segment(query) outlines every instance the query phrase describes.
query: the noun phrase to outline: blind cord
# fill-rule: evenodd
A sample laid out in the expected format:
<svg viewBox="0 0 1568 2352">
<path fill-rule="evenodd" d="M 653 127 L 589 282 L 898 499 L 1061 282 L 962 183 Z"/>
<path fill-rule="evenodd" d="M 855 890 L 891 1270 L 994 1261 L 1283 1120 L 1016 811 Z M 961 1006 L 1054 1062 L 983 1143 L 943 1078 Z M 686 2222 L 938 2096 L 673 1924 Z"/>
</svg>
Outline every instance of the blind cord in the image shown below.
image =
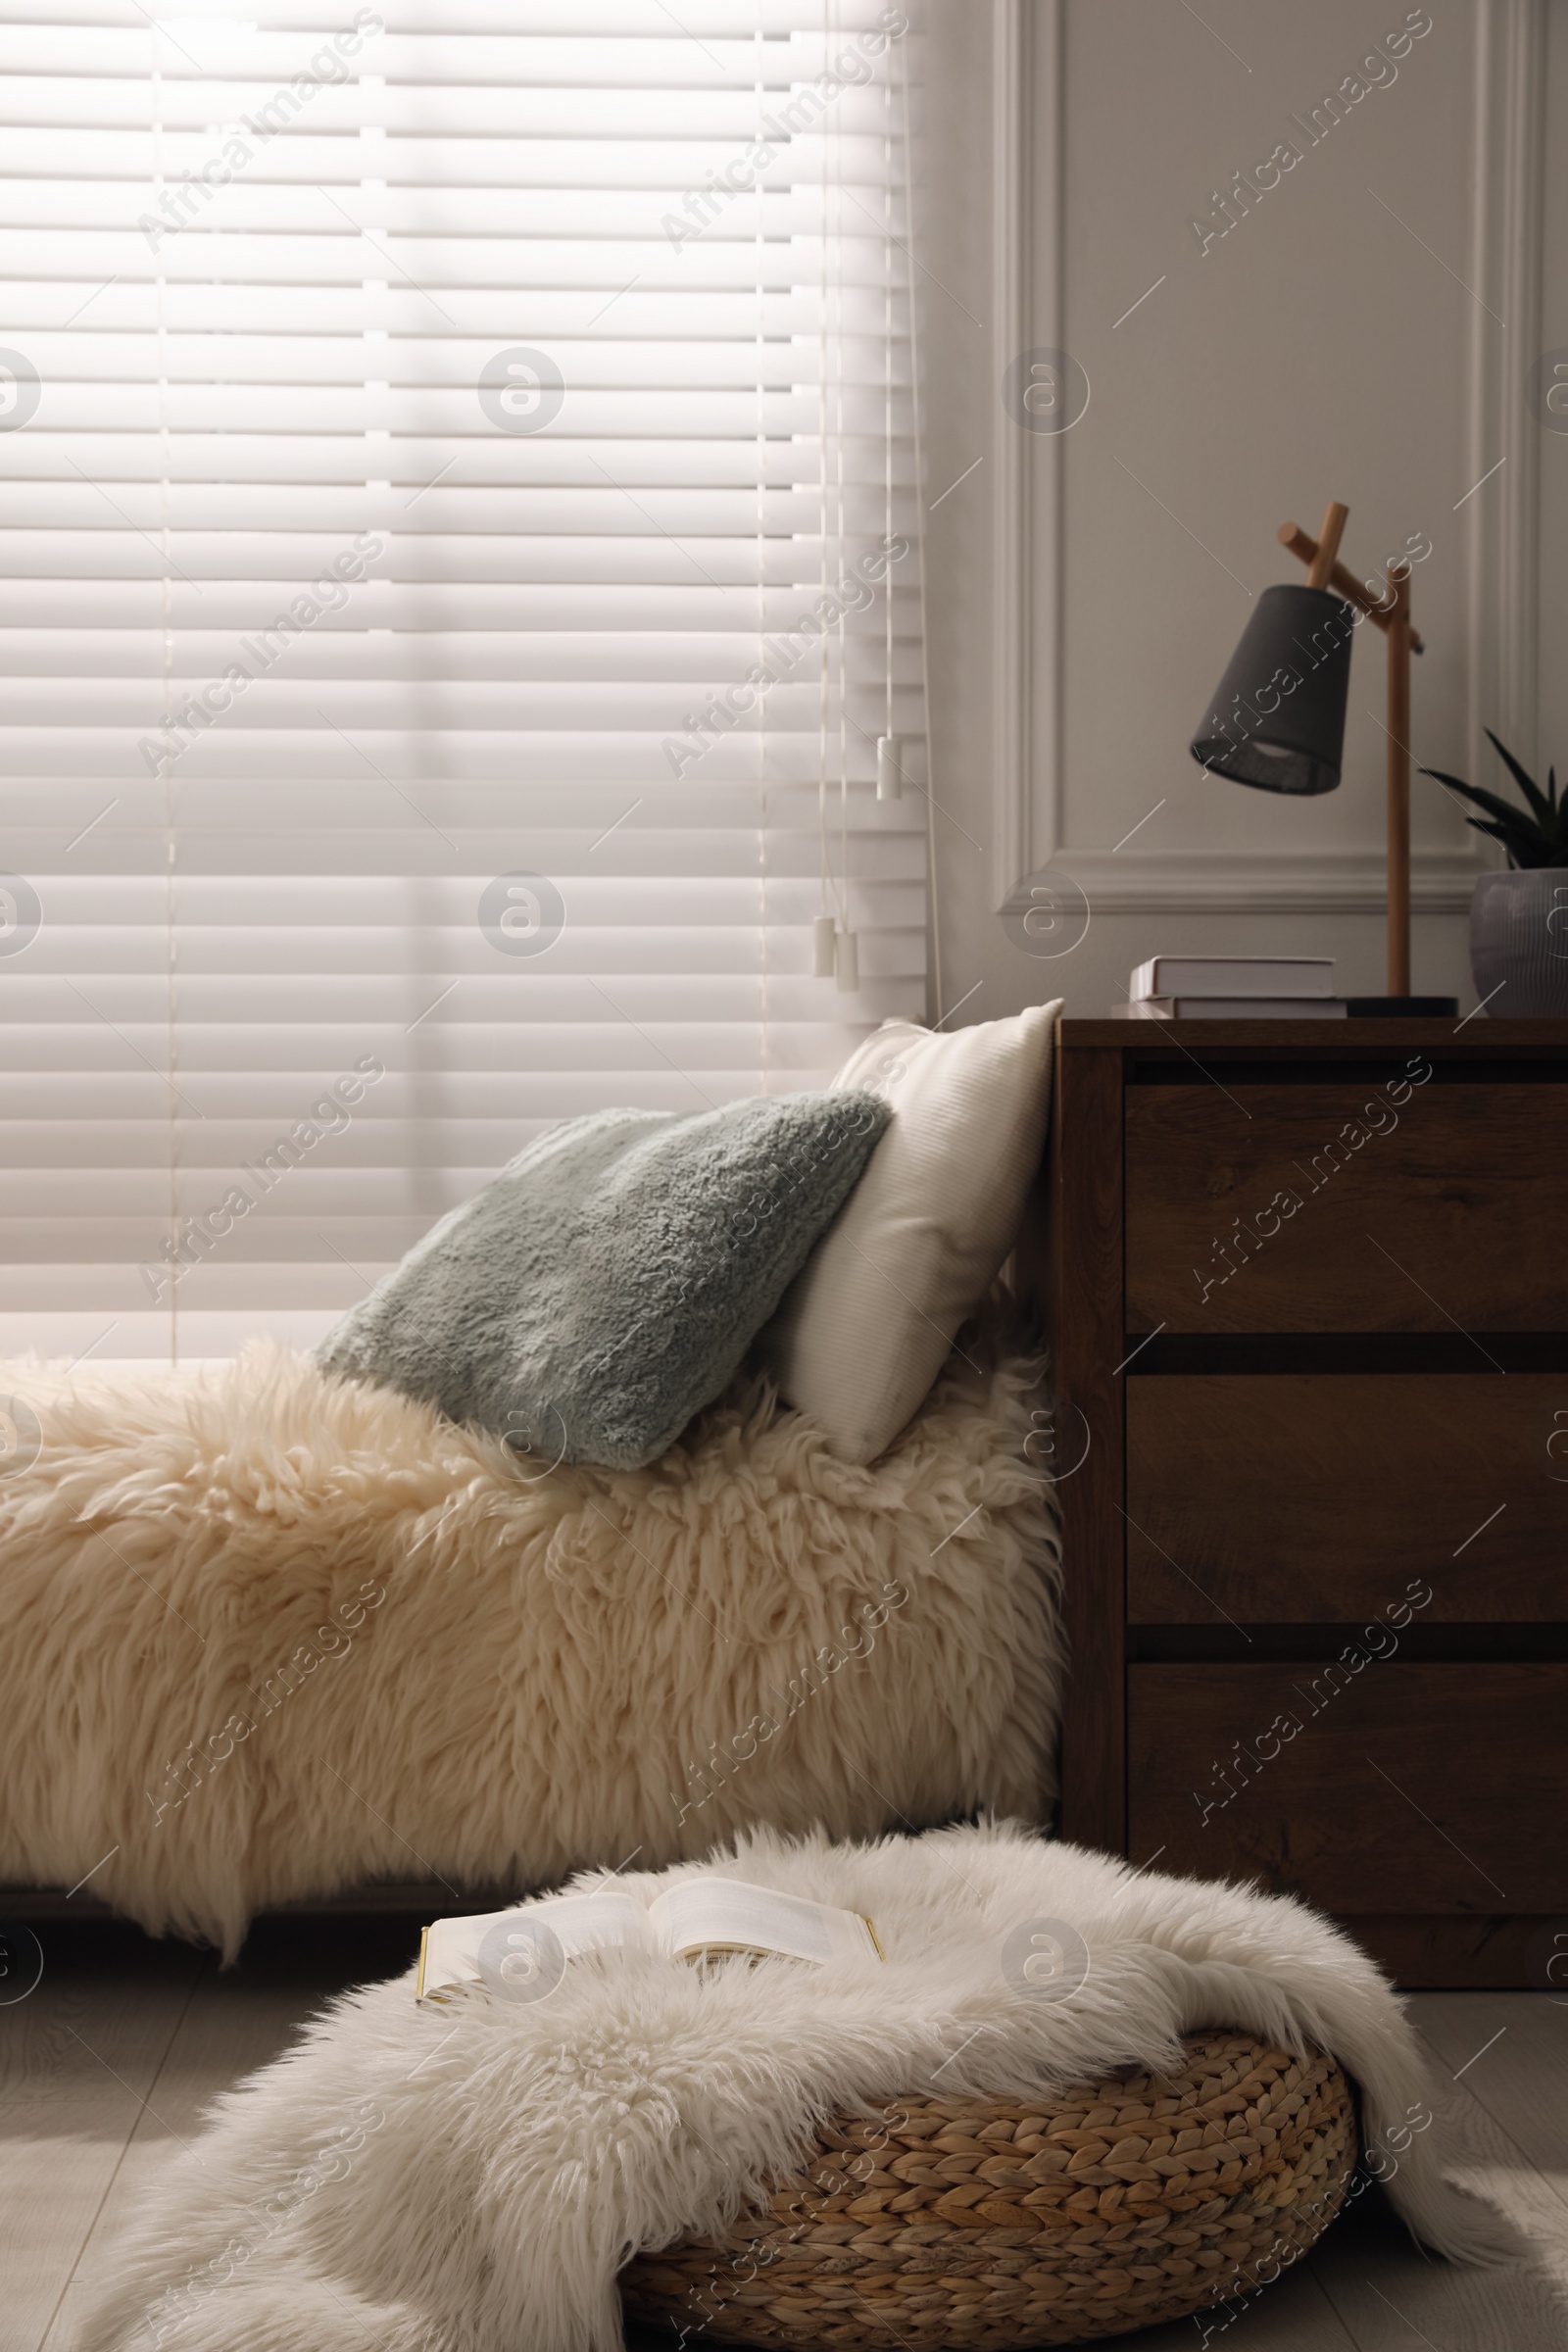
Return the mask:
<svg viewBox="0 0 1568 2352">
<path fill-rule="evenodd" d="M 170 1256 L 168 1266 L 168 1342 L 171 1369 L 177 1369 L 179 1358 L 179 1153 L 177 1077 L 176 807 L 173 774 L 174 745 L 172 542 L 170 519 L 171 475 L 167 297 L 167 280 L 161 262 L 155 275 L 155 335 L 157 354 L 157 409 L 159 455 L 159 517 L 161 643 L 161 728 L 165 755 L 162 765 L 165 847 L 165 889 L 166 1046 L 169 1092 L 167 1144 Z M 150 88 L 154 202 L 160 201 L 165 183 L 164 109 L 158 26 L 149 20 Z"/>
<path fill-rule="evenodd" d="M 768 438 L 766 411 L 767 355 L 765 330 L 766 264 L 764 225 L 766 203 L 762 171 L 759 168 L 756 199 L 755 261 L 756 265 L 757 488 L 758 527 L 757 560 L 758 629 L 758 665 L 766 669 Z M 770 1093 L 768 925 L 768 820 L 766 694 L 758 693 L 757 754 L 759 798 L 760 994 L 760 1094 Z M 754 28 L 755 85 L 754 152 L 761 148 L 765 114 L 766 53 L 761 0 L 758 0 Z"/>
<path fill-rule="evenodd" d="M 904 141 L 905 248 L 906 261 L 907 345 L 910 358 L 912 466 L 914 500 L 913 545 L 916 558 L 923 728 L 926 751 L 926 787 L 927 883 L 933 978 L 938 1023 L 945 1017 L 939 886 L 935 827 L 935 762 L 932 746 L 928 649 L 926 627 L 926 558 L 920 344 L 913 257 L 914 210 L 912 163 L 913 125 L 907 39 L 900 45 L 900 80 Z"/>
</svg>

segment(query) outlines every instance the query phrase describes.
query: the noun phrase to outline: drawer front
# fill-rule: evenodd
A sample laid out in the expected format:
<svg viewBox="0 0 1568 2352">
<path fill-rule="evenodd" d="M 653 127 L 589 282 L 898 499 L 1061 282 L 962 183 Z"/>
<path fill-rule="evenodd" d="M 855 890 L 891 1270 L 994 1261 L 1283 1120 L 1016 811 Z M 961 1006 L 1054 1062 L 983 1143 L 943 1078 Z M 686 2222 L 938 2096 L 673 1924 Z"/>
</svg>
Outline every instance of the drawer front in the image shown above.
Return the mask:
<svg viewBox="0 0 1568 2352">
<path fill-rule="evenodd" d="M 1127 1329 L 1180 1332 L 1551 1331 L 1568 1328 L 1568 1087 L 1557 1084 L 1444 1084 L 1429 1080 L 1396 1106 L 1377 1085 L 1129 1085 L 1125 1099 Z"/>
<path fill-rule="evenodd" d="M 1427 1592 L 1418 1622 L 1555 1622 L 1568 1615 L 1568 1375 L 1497 1374 L 1460 1375 L 1216 1375 L 1127 1378 L 1128 1617 L 1133 1623 L 1339 1623 L 1382 1613 L 1420 1579 Z"/>
<path fill-rule="evenodd" d="M 1269 1890 L 1298 1892 L 1333 1913 L 1544 1913 L 1568 1910 L 1568 1839 L 1562 1825 L 1568 1779 L 1568 1665 L 1407 1665 L 1396 1661 L 1227 1667 L 1145 1665 L 1129 1668 L 1129 1851 L 1137 1863 L 1160 1850 L 1159 1869 L 1204 1877 L 1256 1876 Z"/>
</svg>

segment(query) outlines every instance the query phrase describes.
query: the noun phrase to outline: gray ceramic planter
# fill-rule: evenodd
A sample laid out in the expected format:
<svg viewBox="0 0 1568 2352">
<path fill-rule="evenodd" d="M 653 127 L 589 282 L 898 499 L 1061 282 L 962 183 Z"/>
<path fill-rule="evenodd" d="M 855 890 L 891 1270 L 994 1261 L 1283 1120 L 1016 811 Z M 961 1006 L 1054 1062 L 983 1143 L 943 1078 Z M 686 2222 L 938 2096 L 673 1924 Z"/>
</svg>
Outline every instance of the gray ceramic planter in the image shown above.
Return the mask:
<svg viewBox="0 0 1568 2352">
<path fill-rule="evenodd" d="M 1475 885 L 1470 911 L 1470 957 L 1478 995 L 1493 1017 L 1568 1016 L 1568 866 L 1486 873 Z"/>
</svg>

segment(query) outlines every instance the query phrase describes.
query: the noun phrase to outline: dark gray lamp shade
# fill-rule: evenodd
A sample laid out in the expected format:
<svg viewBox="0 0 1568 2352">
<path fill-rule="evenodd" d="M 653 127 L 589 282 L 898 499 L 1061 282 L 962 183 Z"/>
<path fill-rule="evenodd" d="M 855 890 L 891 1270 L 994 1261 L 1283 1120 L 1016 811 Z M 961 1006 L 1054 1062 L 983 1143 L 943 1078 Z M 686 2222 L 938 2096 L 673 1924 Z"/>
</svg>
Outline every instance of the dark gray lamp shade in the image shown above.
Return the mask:
<svg viewBox="0 0 1568 2352">
<path fill-rule="evenodd" d="M 1300 585 L 1279 584 L 1264 590 L 1190 749 L 1197 761 L 1235 781 L 1284 794 L 1318 795 L 1336 788 L 1340 780 L 1354 617 L 1349 607 L 1332 593 Z"/>
</svg>

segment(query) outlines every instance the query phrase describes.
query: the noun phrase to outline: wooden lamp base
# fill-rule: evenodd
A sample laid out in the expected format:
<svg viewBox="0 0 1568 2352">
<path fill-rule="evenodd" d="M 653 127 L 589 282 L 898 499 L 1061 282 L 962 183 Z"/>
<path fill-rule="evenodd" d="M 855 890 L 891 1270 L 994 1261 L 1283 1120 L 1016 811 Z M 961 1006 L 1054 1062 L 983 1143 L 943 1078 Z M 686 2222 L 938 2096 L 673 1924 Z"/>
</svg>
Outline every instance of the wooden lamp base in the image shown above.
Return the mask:
<svg viewBox="0 0 1568 2352">
<path fill-rule="evenodd" d="M 1348 1018 L 1440 1018 L 1458 1014 L 1457 997 L 1437 995 L 1353 997 L 1347 1000 Z"/>
</svg>

